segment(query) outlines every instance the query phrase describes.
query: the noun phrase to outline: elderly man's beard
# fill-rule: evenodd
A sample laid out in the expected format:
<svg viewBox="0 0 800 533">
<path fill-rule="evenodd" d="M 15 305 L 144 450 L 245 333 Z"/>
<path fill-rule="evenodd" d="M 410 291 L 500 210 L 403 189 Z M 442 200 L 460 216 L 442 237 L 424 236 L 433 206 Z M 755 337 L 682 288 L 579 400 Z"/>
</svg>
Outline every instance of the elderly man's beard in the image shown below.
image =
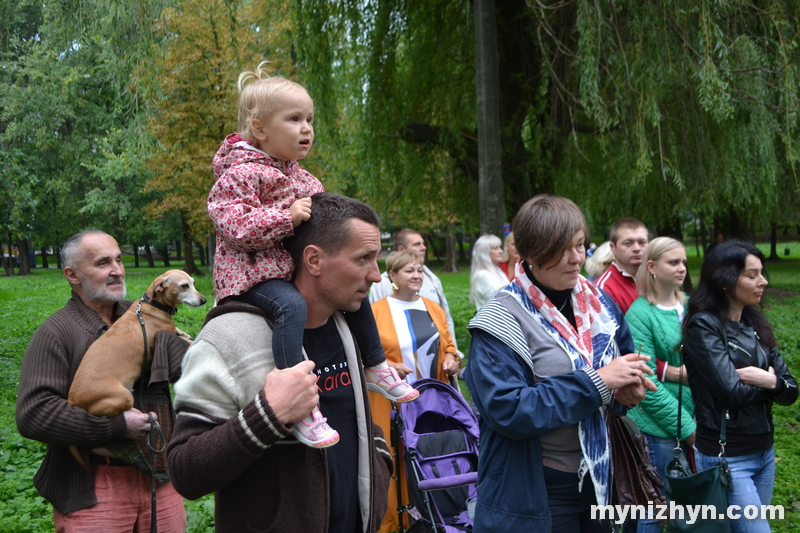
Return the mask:
<svg viewBox="0 0 800 533">
<path fill-rule="evenodd" d="M 101 303 L 115 303 L 124 299 L 126 295 L 126 288 L 123 276 L 114 276 L 108 277 L 103 283 L 97 283 L 78 274 L 83 292 L 84 297 L 89 301 Z M 113 290 L 109 288 L 109 283 L 120 282 L 122 284 L 120 289 Z"/>
</svg>

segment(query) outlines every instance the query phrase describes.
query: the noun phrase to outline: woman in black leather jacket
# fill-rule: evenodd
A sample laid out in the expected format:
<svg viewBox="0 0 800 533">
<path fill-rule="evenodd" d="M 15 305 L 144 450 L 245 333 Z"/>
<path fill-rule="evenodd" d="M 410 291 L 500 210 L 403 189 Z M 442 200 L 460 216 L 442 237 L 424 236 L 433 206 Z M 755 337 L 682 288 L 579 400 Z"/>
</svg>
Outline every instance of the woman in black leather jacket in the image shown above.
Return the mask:
<svg viewBox="0 0 800 533">
<path fill-rule="evenodd" d="M 708 255 L 702 267 L 699 285 L 689 302 L 689 311 L 684 324 L 684 355 L 690 386 L 695 403 L 696 429 L 695 454 L 698 472 L 718 463 L 720 424 L 722 415 L 726 417 L 727 444 L 724 451 L 733 477 L 732 489 L 729 493 L 729 505 L 740 505 L 740 519 L 731 521 L 732 532 L 770 532 L 769 522 L 761 516 L 761 505 L 770 505 L 775 475 L 774 430 L 771 413 L 772 404 L 791 405 L 798 397 L 797 384 L 777 348 L 777 342 L 771 327 L 758 307 L 768 281 L 764 278 L 763 255 L 754 245 L 738 241 L 728 241 L 720 244 Z M 745 518 L 745 507 L 755 505 L 760 510 L 756 519 Z"/>
</svg>

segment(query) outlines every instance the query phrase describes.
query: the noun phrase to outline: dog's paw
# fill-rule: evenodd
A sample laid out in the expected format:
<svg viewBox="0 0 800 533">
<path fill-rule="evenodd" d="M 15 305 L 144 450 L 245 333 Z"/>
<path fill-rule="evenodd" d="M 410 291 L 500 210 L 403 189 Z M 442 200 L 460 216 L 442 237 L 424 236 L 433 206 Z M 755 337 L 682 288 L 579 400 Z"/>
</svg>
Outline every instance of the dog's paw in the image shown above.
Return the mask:
<svg viewBox="0 0 800 533">
<path fill-rule="evenodd" d="M 189 343 L 192 343 L 194 339 L 193 338 L 193 337 L 176 327 L 176 335 L 183 339 L 184 340 Z"/>
</svg>

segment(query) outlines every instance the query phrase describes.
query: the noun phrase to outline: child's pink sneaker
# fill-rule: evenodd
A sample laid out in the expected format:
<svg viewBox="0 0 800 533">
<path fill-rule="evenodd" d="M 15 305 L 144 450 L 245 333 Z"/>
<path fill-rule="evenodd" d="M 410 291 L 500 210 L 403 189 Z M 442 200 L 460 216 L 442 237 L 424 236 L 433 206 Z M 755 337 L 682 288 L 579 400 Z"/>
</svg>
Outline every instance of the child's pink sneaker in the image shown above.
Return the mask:
<svg viewBox="0 0 800 533">
<path fill-rule="evenodd" d="M 404 380 L 399 378 L 399 374 L 392 368 L 388 366 L 382 369 L 365 368 L 365 371 L 368 390 L 379 393 L 390 400 L 399 403 L 405 403 L 414 400 L 419 396 L 419 392 L 410 385 Z"/>
<path fill-rule="evenodd" d="M 309 446 L 317 448 L 325 448 L 336 444 L 340 438 L 338 432 L 330 427 L 326 422 L 326 418 L 322 415 L 317 405 L 308 416 L 293 425 L 292 432 L 296 439 Z"/>
</svg>

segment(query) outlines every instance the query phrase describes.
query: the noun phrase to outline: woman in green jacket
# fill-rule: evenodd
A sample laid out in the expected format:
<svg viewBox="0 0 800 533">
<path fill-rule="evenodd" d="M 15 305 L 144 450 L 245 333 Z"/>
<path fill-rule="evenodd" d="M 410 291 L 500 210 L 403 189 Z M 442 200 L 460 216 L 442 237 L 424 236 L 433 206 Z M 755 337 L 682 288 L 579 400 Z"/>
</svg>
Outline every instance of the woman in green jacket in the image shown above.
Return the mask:
<svg viewBox="0 0 800 533">
<path fill-rule="evenodd" d="M 658 368 L 663 370 L 656 381 L 657 391 L 648 391 L 643 400 L 628 413 L 636 422 L 648 441 L 651 460 L 664 480 L 666 464 L 672 459 L 672 452 L 676 445 L 677 433 L 678 400 L 681 363 L 678 347 L 681 342 L 681 325 L 685 311 L 686 297 L 681 289 L 687 272 L 685 248 L 681 242 L 668 237 L 659 237 L 649 243 L 637 274 L 637 287 L 640 295 L 631 306 L 625 316 L 636 346 L 641 345 L 641 352 L 652 357 L 647 363 L 655 373 Z M 694 406 L 688 386 L 683 388 L 682 401 L 681 439 L 688 450 L 694 442 L 695 423 L 693 419 Z M 637 532 L 654 533 L 663 530 L 657 520 L 639 520 Z M 685 369 L 682 376 L 685 384 L 687 379 Z"/>
</svg>

